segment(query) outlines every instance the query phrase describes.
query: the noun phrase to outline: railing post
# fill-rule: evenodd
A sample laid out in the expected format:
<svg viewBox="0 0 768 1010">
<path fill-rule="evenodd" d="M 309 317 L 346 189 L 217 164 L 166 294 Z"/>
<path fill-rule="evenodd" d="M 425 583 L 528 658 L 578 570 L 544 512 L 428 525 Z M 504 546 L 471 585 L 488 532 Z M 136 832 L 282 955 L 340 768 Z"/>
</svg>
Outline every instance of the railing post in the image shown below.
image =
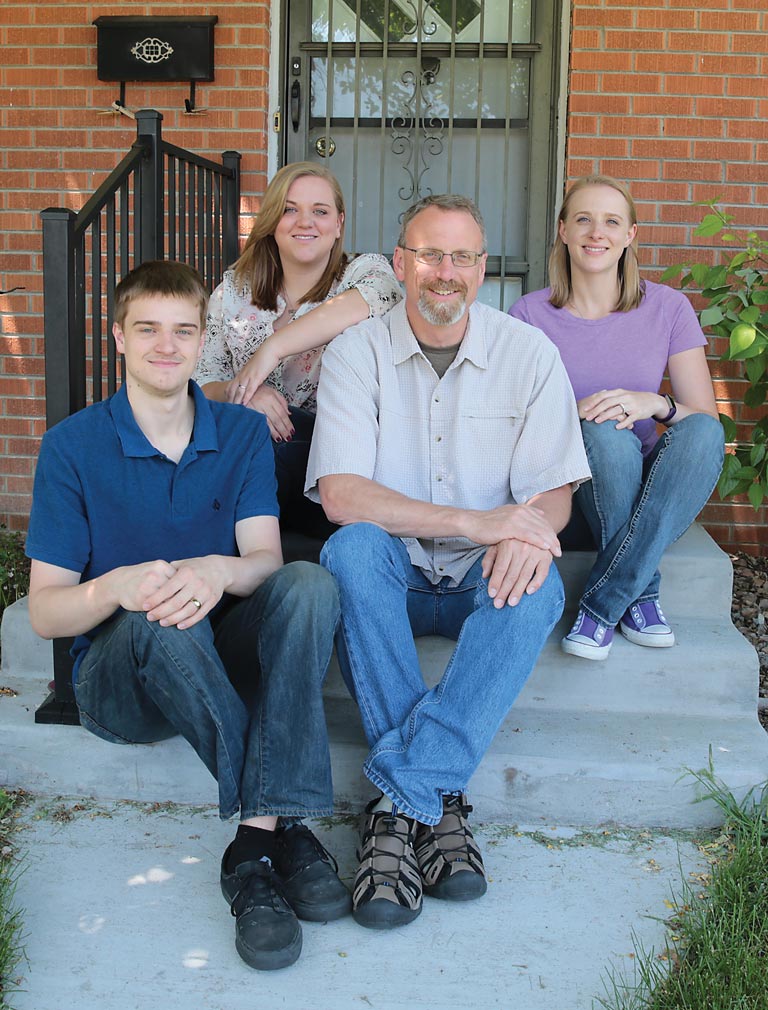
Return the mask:
<svg viewBox="0 0 768 1010">
<path fill-rule="evenodd" d="M 145 145 L 146 156 L 141 165 L 140 175 L 141 195 L 140 234 L 137 246 L 140 262 L 164 257 L 164 172 L 161 128 L 162 114 L 155 110 L 140 110 L 136 112 L 137 128 L 137 139 Z"/>
<path fill-rule="evenodd" d="M 76 332 L 76 288 L 74 254 L 74 232 L 76 212 L 63 208 L 48 208 L 41 212 L 43 239 L 44 340 L 45 345 L 46 419 L 48 429 L 85 405 L 85 367 L 82 335 Z"/>
<path fill-rule="evenodd" d="M 225 151 L 222 155 L 222 160 L 224 167 L 232 172 L 232 177 L 225 179 L 223 217 L 223 239 L 224 269 L 229 267 L 239 258 L 239 226 L 241 177 L 240 173 L 241 153 L 234 151 Z"/>
</svg>

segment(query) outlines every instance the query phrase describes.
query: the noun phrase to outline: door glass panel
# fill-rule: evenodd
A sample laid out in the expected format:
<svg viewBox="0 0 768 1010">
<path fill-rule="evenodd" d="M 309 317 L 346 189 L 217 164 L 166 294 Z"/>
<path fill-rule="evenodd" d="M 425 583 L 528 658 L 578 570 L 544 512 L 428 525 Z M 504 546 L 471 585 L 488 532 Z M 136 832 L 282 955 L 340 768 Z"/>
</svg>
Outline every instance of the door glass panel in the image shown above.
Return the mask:
<svg viewBox="0 0 768 1010">
<path fill-rule="evenodd" d="M 337 57 L 332 59 L 333 102 L 328 109 L 326 57 L 311 59 L 311 115 L 313 124 L 326 117 L 353 118 L 359 101 L 357 115 L 363 119 L 381 119 L 383 102 L 386 102 L 386 120 L 413 115 L 417 96 L 425 116 L 446 119 L 452 114 L 454 119 L 484 120 L 528 119 L 529 61 L 525 59 L 487 59 L 467 58 L 455 61 L 453 75 L 449 60 L 425 55 L 422 48 L 421 66 L 429 65 L 429 75 L 419 73 L 419 64 L 414 58 L 394 56 L 386 60 L 376 57 Z M 482 106 L 477 108 L 482 70 Z"/>
<path fill-rule="evenodd" d="M 452 21 L 455 2 L 455 42 L 480 42 L 480 32 L 482 26 L 483 42 L 526 43 L 530 41 L 532 0 L 515 2 L 510 33 L 509 6 L 502 1 L 486 3 L 484 14 L 482 0 L 406 0 L 390 0 L 388 11 L 384 0 L 359 0 L 360 42 L 383 41 L 385 16 L 388 12 L 388 42 L 412 41 L 421 25 L 422 34 L 432 42 L 450 42 L 452 38 Z M 333 42 L 355 42 L 358 20 L 358 6 L 356 0 L 331 0 L 312 0 L 312 40 L 319 42 L 328 42 L 330 26 L 328 15 L 332 15 Z"/>
</svg>

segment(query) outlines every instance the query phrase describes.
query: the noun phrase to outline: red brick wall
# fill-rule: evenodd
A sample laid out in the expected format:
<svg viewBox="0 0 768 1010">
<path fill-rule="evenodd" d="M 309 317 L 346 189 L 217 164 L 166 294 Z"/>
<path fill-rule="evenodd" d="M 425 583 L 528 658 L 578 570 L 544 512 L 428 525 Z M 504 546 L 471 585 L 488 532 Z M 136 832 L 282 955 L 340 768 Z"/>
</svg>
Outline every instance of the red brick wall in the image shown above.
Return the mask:
<svg viewBox="0 0 768 1010">
<path fill-rule="evenodd" d="M 566 173 L 568 178 L 599 171 L 628 180 L 639 209 L 643 274 L 654 280 L 669 263 L 714 256 L 713 241 L 697 239 L 691 235 L 703 212 L 691 202 L 719 197 L 744 229 L 768 227 L 768 100 L 765 85 L 768 69 L 768 4 L 763 0 L 591 0 L 573 0 L 569 82 Z M 705 525 L 724 548 L 768 554 L 768 511 L 755 512 L 748 503 L 721 503 L 715 498 L 703 515 Z M 720 410 L 743 422 L 752 414 L 740 402 L 744 386 L 738 365 L 717 360 L 726 348 L 720 338 L 711 339 L 711 363 Z"/>
<path fill-rule="evenodd" d="M 130 109 L 155 108 L 163 114 L 163 136 L 172 143 L 218 160 L 224 149 L 241 151 L 243 214 L 253 211 L 264 188 L 267 166 L 268 97 L 267 92 L 270 34 L 270 1 L 215 4 L 168 0 L 162 4 L 129 2 L 110 5 L 69 2 L 4 0 L 0 15 L 0 291 L 19 286 L 22 290 L 0 297 L 0 521 L 12 528 L 26 528 L 36 450 L 45 426 L 40 210 L 52 205 L 78 209 L 125 154 L 136 137 L 135 122 L 119 114 L 101 115 L 119 95 L 119 84 L 98 82 L 96 68 L 96 29 L 91 22 L 101 14 L 152 14 L 219 15 L 215 31 L 215 82 L 197 84 L 196 105 L 208 111 L 187 116 L 183 100 L 189 96 L 189 84 L 127 85 L 126 104 Z"/>
</svg>

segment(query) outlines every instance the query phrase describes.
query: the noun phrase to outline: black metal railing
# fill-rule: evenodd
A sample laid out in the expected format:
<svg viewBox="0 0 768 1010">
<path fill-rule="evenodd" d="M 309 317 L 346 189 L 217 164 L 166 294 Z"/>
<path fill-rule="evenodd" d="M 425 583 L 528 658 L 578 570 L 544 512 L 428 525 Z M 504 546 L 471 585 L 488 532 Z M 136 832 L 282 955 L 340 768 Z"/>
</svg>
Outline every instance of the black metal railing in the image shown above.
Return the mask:
<svg viewBox="0 0 768 1010">
<path fill-rule="evenodd" d="M 226 150 L 221 165 L 163 141 L 161 133 L 162 115 L 153 109 L 136 112 L 137 138 L 126 156 L 78 213 L 61 207 L 42 210 L 46 418 L 48 428 L 72 413 L 115 392 L 118 381 L 118 363 L 112 338 L 113 294 L 117 282 L 134 267 L 149 259 L 176 259 L 197 267 L 211 291 L 221 280 L 224 270 L 237 259 L 240 192 L 240 153 Z M 54 641 L 54 691 L 36 713 L 36 722 L 79 722 L 72 686 L 68 639 Z"/>
</svg>

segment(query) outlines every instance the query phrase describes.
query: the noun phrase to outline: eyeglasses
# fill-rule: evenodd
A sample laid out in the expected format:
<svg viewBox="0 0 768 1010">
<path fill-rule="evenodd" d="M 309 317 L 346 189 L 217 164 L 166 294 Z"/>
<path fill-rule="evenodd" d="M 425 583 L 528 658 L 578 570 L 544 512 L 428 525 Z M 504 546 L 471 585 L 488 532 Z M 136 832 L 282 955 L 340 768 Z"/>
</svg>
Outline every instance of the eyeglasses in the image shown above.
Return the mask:
<svg viewBox="0 0 768 1010">
<path fill-rule="evenodd" d="M 402 246 L 402 248 L 413 253 L 418 262 L 433 267 L 439 266 L 445 256 L 449 256 L 454 266 L 461 268 L 469 268 L 475 266 L 485 253 L 466 250 L 459 250 L 448 253 L 438 249 L 425 247 L 417 248 Z"/>
</svg>

